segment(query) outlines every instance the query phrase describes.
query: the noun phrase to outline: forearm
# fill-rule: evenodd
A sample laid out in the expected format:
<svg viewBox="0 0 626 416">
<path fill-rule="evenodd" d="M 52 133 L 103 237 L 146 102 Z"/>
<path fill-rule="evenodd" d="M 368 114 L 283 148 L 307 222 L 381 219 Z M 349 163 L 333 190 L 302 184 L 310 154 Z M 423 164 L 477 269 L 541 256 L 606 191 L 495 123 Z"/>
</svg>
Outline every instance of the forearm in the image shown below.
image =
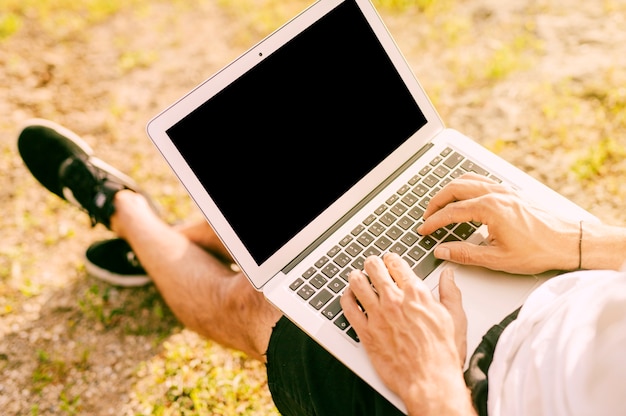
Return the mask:
<svg viewBox="0 0 626 416">
<path fill-rule="evenodd" d="M 582 238 L 580 242 L 580 264 L 582 269 L 609 269 L 616 270 L 620 269 L 626 260 L 626 228 L 601 224 L 594 224 L 582 222 Z"/>
</svg>

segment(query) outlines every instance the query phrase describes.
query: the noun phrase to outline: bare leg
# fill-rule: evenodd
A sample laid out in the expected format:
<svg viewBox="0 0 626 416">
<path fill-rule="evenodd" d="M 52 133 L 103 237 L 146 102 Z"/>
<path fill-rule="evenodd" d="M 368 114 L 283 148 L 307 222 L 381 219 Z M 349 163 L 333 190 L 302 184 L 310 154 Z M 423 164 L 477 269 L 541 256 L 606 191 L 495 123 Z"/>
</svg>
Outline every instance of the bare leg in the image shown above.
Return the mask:
<svg viewBox="0 0 626 416">
<path fill-rule="evenodd" d="M 178 232 L 182 234 L 194 243 L 215 255 L 222 260 L 228 263 L 233 263 L 234 261 L 229 253 L 215 233 L 212 227 L 204 220 L 200 220 L 195 222 L 180 224 L 174 227 Z"/>
<path fill-rule="evenodd" d="M 227 347 L 241 350 L 249 356 L 264 362 L 271 331 L 282 314 L 266 301 L 261 293 L 255 290 L 242 273 L 233 271 L 228 265 L 178 231 L 164 222 L 156 215 L 143 196 L 130 191 L 119 191 L 115 197 L 116 210 L 111 219 L 111 229 L 121 237 L 127 240 L 174 314 L 188 328 Z M 187 228 L 190 235 L 203 229 L 207 231 L 204 247 L 218 251 L 223 248 L 208 225 L 196 224 L 200 228 L 192 227 Z"/>
</svg>

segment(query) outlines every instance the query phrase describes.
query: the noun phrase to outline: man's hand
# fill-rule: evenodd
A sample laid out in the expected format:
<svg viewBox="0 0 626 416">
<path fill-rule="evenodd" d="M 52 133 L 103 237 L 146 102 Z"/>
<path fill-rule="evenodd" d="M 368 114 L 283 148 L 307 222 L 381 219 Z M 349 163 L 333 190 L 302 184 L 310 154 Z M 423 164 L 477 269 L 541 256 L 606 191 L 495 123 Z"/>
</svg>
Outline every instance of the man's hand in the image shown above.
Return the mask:
<svg viewBox="0 0 626 416">
<path fill-rule="evenodd" d="M 439 288 L 441 301 L 437 301 L 423 281 L 414 274 L 406 262 L 396 254 L 386 254 L 383 259 L 373 256 L 366 259 L 363 272 L 354 270 L 350 276 L 350 283 L 341 300 L 345 315 L 355 329 L 375 368 L 385 384 L 405 402 L 410 414 L 421 415 L 435 415 L 474 414 L 467 388 L 463 381 L 462 369 L 466 354 L 466 342 L 467 322 L 462 306 L 461 294 L 453 279 L 452 270 L 445 270 L 441 275 Z"/>
<path fill-rule="evenodd" d="M 480 246 L 466 242 L 453 242 L 443 243 L 436 248 L 434 253 L 436 257 L 462 264 L 475 265 L 513 273 L 531 274 L 551 270 L 572 270 L 577 268 L 579 263 L 579 239 L 580 231 L 578 222 L 560 219 L 554 215 L 530 205 L 510 188 L 479 175 L 468 173 L 453 181 L 439 191 L 431 200 L 424 214 L 425 222 L 418 231 L 423 235 L 427 235 L 448 224 L 474 221 L 487 224 L 489 233 L 488 244 Z"/>
</svg>

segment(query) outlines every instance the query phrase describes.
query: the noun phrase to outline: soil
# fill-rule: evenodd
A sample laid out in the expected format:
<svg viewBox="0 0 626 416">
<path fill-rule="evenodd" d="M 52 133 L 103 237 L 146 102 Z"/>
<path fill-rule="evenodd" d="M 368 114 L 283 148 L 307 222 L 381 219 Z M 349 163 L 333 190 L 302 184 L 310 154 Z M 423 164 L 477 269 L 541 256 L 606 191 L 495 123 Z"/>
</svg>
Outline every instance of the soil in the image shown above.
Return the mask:
<svg viewBox="0 0 626 416">
<path fill-rule="evenodd" d="M 103 226 L 91 228 L 87 217 L 41 187 L 24 167 L 14 145 L 21 124 L 35 116 L 59 122 L 81 135 L 96 151 L 98 156 L 134 177 L 162 206 L 164 219 L 173 223 L 201 216 L 144 131 L 148 120 L 309 3 L 301 0 L 279 5 L 267 1 L 231 3 L 200 0 L 189 3 L 160 1 L 136 7 L 126 7 L 111 16 L 91 23 L 69 16 L 48 22 L 26 14 L 20 32 L 0 42 L 0 169 L 0 230 L 0 409 L 6 415 L 116 414 L 182 414 L 167 386 L 177 381 L 153 369 L 171 360 L 193 372 L 195 359 L 211 355 L 213 367 L 233 368 L 247 374 L 256 401 L 246 411 L 236 403 L 185 414 L 266 414 L 272 411 L 262 367 L 236 353 L 200 339 L 180 326 L 152 286 L 136 289 L 113 288 L 85 274 L 83 252 L 94 241 L 113 237 Z M 440 13 L 429 14 L 414 6 L 401 10 L 380 6 L 382 17 L 448 126 L 459 129 L 609 223 L 626 225 L 626 215 L 619 200 L 626 196 L 624 163 L 623 112 L 613 111 L 626 108 L 626 0 L 583 2 L 568 0 L 521 1 L 469 0 L 443 3 Z M 603 143 L 611 145 L 595 174 L 582 178 L 573 167 L 594 161 L 588 156 Z M 208 158 L 235 163 L 231 155 L 212 155 L 209 147 Z M 175 355 L 183 346 L 192 350 Z"/>
</svg>

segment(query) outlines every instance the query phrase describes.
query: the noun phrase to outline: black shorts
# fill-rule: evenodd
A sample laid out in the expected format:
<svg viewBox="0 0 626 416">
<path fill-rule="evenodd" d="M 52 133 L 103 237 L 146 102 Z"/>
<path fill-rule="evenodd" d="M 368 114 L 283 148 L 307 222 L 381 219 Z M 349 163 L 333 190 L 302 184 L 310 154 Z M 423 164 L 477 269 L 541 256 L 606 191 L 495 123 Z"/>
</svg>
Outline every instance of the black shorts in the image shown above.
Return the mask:
<svg viewBox="0 0 626 416">
<path fill-rule="evenodd" d="M 390 416 L 404 414 L 320 346 L 284 316 L 277 323 L 271 335 L 267 353 L 267 372 L 269 389 L 276 407 L 283 416 L 314 416 L 381 415 Z M 487 373 L 497 341 L 503 329 L 517 317 L 517 310 L 486 333 L 470 360 L 470 367 L 466 372 L 466 381 L 471 389 L 475 407 L 481 415 L 486 414 L 487 386 Z"/>
<path fill-rule="evenodd" d="M 269 389 L 276 407 L 283 416 L 302 416 L 325 415 L 333 416 L 364 415 L 404 415 L 399 410 L 374 390 L 285 317 L 282 317 L 277 323 L 271 335 L 267 353 L 267 372 Z"/>
</svg>

